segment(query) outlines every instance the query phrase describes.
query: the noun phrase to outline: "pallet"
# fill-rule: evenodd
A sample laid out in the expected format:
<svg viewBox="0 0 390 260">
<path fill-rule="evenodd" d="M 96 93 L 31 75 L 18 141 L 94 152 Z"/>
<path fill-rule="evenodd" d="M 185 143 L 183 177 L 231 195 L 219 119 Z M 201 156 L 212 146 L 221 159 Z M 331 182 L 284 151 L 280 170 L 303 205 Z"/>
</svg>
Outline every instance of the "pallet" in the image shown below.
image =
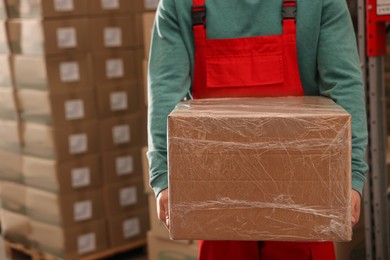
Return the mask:
<svg viewBox="0 0 390 260">
<path fill-rule="evenodd" d="M 3 239 L 4 246 L 6 253 L 7 257 L 12 260 L 54 260 L 58 260 L 59 258 L 42 253 L 18 243 L 13 243 Z M 100 252 L 94 253 L 81 257 L 80 260 L 96 260 L 103 259 L 138 248 L 142 247 L 146 245 L 146 239 L 142 239 L 135 241 L 122 246 L 111 248 Z"/>
</svg>

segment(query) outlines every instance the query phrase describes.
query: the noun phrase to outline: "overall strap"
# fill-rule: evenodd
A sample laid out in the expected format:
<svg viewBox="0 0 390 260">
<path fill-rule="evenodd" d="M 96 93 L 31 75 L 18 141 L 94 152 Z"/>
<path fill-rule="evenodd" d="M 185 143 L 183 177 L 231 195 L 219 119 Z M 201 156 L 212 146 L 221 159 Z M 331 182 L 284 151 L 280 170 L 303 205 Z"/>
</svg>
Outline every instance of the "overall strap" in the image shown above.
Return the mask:
<svg viewBox="0 0 390 260">
<path fill-rule="evenodd" d="M 296 21 L 297 5 L 297 1 L 295 0 L 283 0 L 282 12 L 283 26 L 283 34 L 296 34 Z"/>
</svg>

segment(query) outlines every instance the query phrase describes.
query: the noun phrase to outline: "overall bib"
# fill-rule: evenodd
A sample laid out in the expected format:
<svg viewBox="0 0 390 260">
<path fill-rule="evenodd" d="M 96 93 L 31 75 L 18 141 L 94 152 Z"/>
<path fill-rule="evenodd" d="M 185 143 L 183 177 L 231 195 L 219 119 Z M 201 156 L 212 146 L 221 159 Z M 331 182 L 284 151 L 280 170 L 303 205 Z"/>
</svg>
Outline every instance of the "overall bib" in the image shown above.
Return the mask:
<svg viewBox="0 0 390 260">
<path fill-rule="evenodd" d="M 195 60 L 192 93 L 194 99 L 209 98 L 240 97 L 300 96 L 304 95 L 299 73 L 296 40 L 296 13 L 297 7 L 296 0 L 283 0 L 282 12 L 283 16 L 283 33 L 279 35 L 250 37 L 230 39 L 208 39 L 206 33 L 206 11 L 205 0 L 193 0 L 192 15 L 195 49 Z M 254 241 L 199 241 L 200 251 L 199 260 L 253 260 L 257 259 L 268 260 L 335 260 L 333 242 L 287 242 L 265 241 L 260 242 Z"/>
</svg>

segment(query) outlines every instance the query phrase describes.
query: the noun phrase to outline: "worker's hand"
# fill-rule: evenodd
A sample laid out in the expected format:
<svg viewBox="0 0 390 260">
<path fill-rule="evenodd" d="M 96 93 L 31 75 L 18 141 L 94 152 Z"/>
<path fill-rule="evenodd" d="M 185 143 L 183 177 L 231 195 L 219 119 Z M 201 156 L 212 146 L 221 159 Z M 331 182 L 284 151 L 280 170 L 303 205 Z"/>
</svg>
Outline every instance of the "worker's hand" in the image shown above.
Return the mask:
<svg viewBox="0 0 390 260">
<path fill-rule="evenodd" d="M 166 228 L 169 229 L 169 223 L 168 204 L 168 189 L 164 189 L 166 190 L 161 191 L 157 198 L 157 212 L 159 220 L 162 221 Z"/>
<path fill-rule="evenodd" d="M 356 190 L 352 190 L 352 217 L 351 222 L 352 220 L 352 226 L 354 226 L 358 223 L 360 216 L 361 199 L 360 195 Z"/>
</svg>

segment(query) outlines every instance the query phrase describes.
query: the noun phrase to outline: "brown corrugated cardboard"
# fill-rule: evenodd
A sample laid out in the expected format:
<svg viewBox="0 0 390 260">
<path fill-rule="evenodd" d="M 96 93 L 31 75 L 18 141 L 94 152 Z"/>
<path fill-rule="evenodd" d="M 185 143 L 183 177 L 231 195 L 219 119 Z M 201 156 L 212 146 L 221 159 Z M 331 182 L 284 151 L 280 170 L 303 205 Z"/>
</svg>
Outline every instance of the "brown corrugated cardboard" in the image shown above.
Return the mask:
<svg viewBox="0 0 390 260">
<path fill-rule="evenodd" d="M 148 60 L 150 48 L 151 39 L 153 30 L 154 21 L 155 17 L 155 13 L 153 12 L 143 13 L 143 33 L 144 41 L 143 39 L 144 45 L 144 57 L 147 61 Z"/>
<path fill-rule="evenodd" d="M 15 95 L 15 91 L 11 88 L 0 88 L 0 118 L 4 119 L 17 120 L 18 118 L 18 114 L 19 110 L 16 102 Z"/>
<path fill-rule="evenodd" d="M 148 199 L 149 197 L 149 210 L 150 228 L 150 232 L 155 236 L 160 237 L 158 238 L 169 240 L 169 233 L 167 229 L 162 222 L 158 219 L 157 210 L 156 199 L 154 195 L 155 194 L 149 194 Z M 188 240 L 171 240 L 172 243 L 180 243 L 189 244 L 193 242 L 194 241 Z"/>
<path fill-rule="evenodd" d="M 141 145 L 142 143 L 143 136 L 141 132 L 141 119 L 140 114 L 135 114 L 125 117 L 120 117 L 111 119 L 107 119 L 100 122 L 100 133 L 101 147 L 101 151 L 108 151 L 121 148 L 125 148 L 130 146 L 134 146 Z"/>
<path fill-rule="evenodd" d="M 105 207 L 106 211 L 111 215 L 116 215 L 128 212 L 135 209 L 140 207 L 144 207 L 148 206 L 148 200 L 147 196 L 143 191 L 143 186 L 142 179 L 140 178 L 136 180 L 124 181 L 104 187 Z"/>
<path fill-rule="evenodd" d="M 92 49 L 95 51 L 104 51 L 108 49 L 115 48 L 122 48 L 133 47 L 137 46 L 135 35 L 135 16 L 125 15 L 127 16 L 122 16 L 98 17 L 89 19 L 89 22 L 91 30 L 91 37 Z"/>
<path fill-rule="evenodd" d="M 87 13 L 87 5 L 86 1 L 72 0 L 6 0 L 7 4 L 7 7 L 10 18 L 27 18 L 60 17 L 66 17 L 84 15 Z"/>
<path fill-rule="evenodd" d="M 62 259 L 68 259 L 77 260 L 86 255 L 99 252 L 108 248 L 107 234 L 106 227 L 106 223 L 103 219 L 95 222 L 87 223 L 77 227 L 66 227 L 64 228 L 35 221 L 31 221 L 31 240 L 33 241 L 33 245 L 37 250 L 53 255 Z"/>
<path fill-rule="evenodd" d="M 0 20 L 0 54 L 8 54 L 9 52 L 8 40 L 6 26 L 6 22 Z"/>
<path fill-rule="evenodd" d="M 145 10 L 149 11 L 153 11 L 157 9 L 159 2 L 159 0 L 143 0 L 144 4 L 144 6 Z"/>
<path fill-rule="evenodd" d="M 136 81 L 134 57 L 134 51 L 130 50 L 112 50 L 93 54 L 95 55 L 93 57 L 94 79 L 94 83 L 96 86 L 115 85 L 124 85 L 130 83 L 135 83 Z"/>
<path fill-rule="evenodd" d="M 7 241 L 15 242 L 16 243 L 20 243 L 28 247 L 30 244 L 31 228 L 29 220 L 27 216 L 9 211 L 1 208 L 0 214 L 2 230 L 2 234 Z"/>
<path fill-rule="evenodd" d="M 142 1 L 134 0 L 88 0 L 88 7 L 90 14 L 94 15 L 97 14 L 108 14 L 113 15 L 118 14 L 122 14 L 139 13 L 143 11 Z"/>
<path fill-rule="evenodd" d="M 15 86 L 18 88 L 23 88 L 47 90 L 54 93 L 77 91 L 83 89 L 92 89 L 91 58 L 89 54 L 74 54 L 72 53 L 53 56 L 33 55 L 14 55 L 13 57 L 15 78 Z"/>
<path fill-rule="evenodd" d="M 156 236 L 151 232 L 147 232 L 148 255 L 148 259 L 151 260 L 172 259 L 189 260 L 198 260 L 198 246 L 196 242 L 193 244 L 175 243 L 169 240 L 160 238 Z"/>
<path fill-rule="evenodd" d="M 23 156 L 23 171 L 24 181 L 26 185 L 59 194 L 68 194 L 76 192 L 100 188 L 102 184 L 100 161 L 100 157 L 97 155 L 87 155 L 74 160 L 68 161 L 62 163 L 52 160 L 41 159 L 33 157 Z"/>
<path fill-rule="evenodd" d="M 58 126 L 65 124 L 74 123 L 82 121 L 97 120 L 95 101 L 93 89 L 74 92 L 53 94 L 49 92 L 45 91 L 24 89 L 20 89 L 17 93 L 21 111 L 21 119 L 27 122 L 34 122 L 51 125 Z"/>
<path fill-rule="evenodd" d="M 0 119 L 0 149 L 1 149 L 12 152 L 20 152 L 22 144 L 21 129 L 20 123 L 17 121 L 10 120 Z"/>
<path fill-rule="evenodd" d="M 0 151 L 0 179 L 5 180 L 7 180 L 20 183 L 23 181 L 22 168 L 22 157 L 20 154 L 16 153 L 12 153 L 1 150 Z"/>
<path fill-rule="evenodd" d="M 24 185 L 16 183 L 3 181 L 0 184 L 0 193 L 2 205 L 2 208 L 18 213 L 22 214 L 26 214 L 26 188 Z"/>
<path fill-rule="evenodd" d="M 120 116 L 125 116 L 132 113 L 137 112 L 139 107 L 138 94 L 138 90 L 136 84 L 128 84 L 121 86 L 116 86 L 98 87 L 97 92 L 97 96 L 98 114 L 100 119 L 113 117 Z"/>
<path fill-rule="evenodd" d="M 0 20 L 5 20 L 7 18 L 7 14 L 6 9 L 5 0 L 0 0 Z"/>
<path fill-rule="evenodd" d="M 149 177 L 150 179 L 149 172 L 149 164 L 147 156 L 148 147 L 143 147 L 141 151 L 142 167 L 144 183 L 144 192 L 148 194 L 153 194 L 153 190 L 151 188 L 149 184 Z"/>
<path fill-rule="evenodd" d="M 83 225 L 88 222 L 104 218 L 104 207 L 102 201 L 103 201 L 101 189 L 74 193 L 65 195 L 61 195 L 48 192 L 33 188 L 27 187 L 26 190 L 26 204 L 27 214 L 31 219 L 54 225 L 58 225 L 66 228 L 78 225 Z"/>
<path fill-rule="evenodd" d="M 319 240 L 346 241 L 351 239 L 351 118 L 348 113 L 329 99 L 318 97 L 286 97 L 280 98 L 246 99 L 216 99 L 188 101 L 178 105 L 168 118 L 170 225 L 170 235 L 172 239 L 247 240 Z"/>
<path fill-rule="evenodd" d="M 39 19 L 15 19 L 8 22 L 8 28 L 10 45 L 11 49 L 14 54 L 54 54 L 84 51 L 89 51 L 89 33 L 87 20 L 81 18 L 79 19 L 73 19 L 51 20 L 44 21 Z"/>
<path fill-rule="evenodd" d="M 135 179 L 139 179 L 141 174 L 142 168 L 140 154 L 140 148 L 136 147 L 132 148 L 126 148 L 102 153 L 103 175 L 104 183 L 107 184 L 118 183 L 123 181 Z"/>
<path fill-rule="evenodd" d="M 13 87 L 13 83 L 11 69 L 11 56 L 7 55 L 0 55 L 0 69 L 1 67 L 0 74 L 0 87 Z"/>
<path fill-rule="evenodd" d="M 108 220 L 108 227 L 109 243 L 111 247 L 115 247 L 124 245 L 128 243 L 142 239 L 146 239 L 146 233 L 149 229 L 148 214 L 148 208 L 140 207 L 139 209 L 123 214 L 114 216 L 110 216 Z"/>
<path fill-rule="evenodd" d="M 67 160 L 75 159 L 82 155 L 91 154 L 95 154 L 99 152 L 98 126 L 97 122 L 85 122 L 58 127 L 54 127 L 36 124 L 37 123 L 24 123 L 22 126 L 22 134 L 24 142 L 23 150 L 24 154 L 43 158 L 54 159 L 61 162 Z"/>
</svg>

